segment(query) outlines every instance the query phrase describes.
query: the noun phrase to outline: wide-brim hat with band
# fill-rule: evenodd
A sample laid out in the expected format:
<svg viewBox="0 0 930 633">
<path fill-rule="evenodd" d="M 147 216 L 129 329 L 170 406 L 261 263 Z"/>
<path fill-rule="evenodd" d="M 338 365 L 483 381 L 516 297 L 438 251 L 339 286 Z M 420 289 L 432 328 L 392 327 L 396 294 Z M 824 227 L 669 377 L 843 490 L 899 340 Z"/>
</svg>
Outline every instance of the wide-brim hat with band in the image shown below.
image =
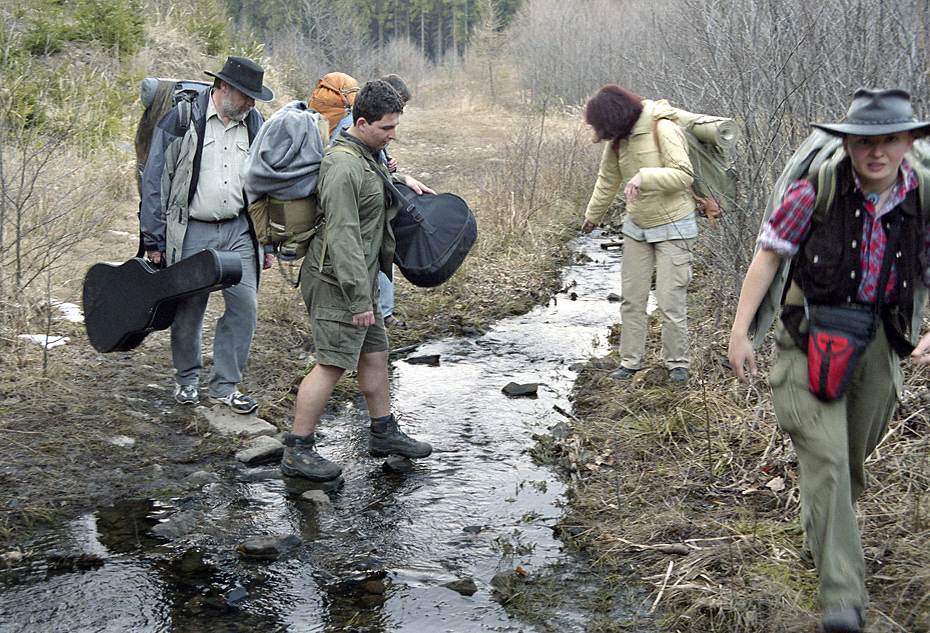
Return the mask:
<svg viewBox="0 0 930 633">
<path fill-rule="evenodd" d="M 269 102 L 274 99 L 274 92 L 267 87 L 262 85 L 264 72 L 263 68 L 254 62 L 246 58 L 229 56 L 220 72 L 203 71 L 208 75 L 219 78 L 248 96 L 258 101 Z"/>
<path fill-rule="evenodd" d="M 840 122 L 833 124 L 825 124 L 811 123 L 812 126 L 836 135 L 875 136 L 914 130 L 930 133 L 930 122 L 918 121 L 915 117 L 908 92 L 901 89 L 892 89 L 880 90 L 861 88 L 854 93 L 853 100 L 846 115 Z"/>
</svg>

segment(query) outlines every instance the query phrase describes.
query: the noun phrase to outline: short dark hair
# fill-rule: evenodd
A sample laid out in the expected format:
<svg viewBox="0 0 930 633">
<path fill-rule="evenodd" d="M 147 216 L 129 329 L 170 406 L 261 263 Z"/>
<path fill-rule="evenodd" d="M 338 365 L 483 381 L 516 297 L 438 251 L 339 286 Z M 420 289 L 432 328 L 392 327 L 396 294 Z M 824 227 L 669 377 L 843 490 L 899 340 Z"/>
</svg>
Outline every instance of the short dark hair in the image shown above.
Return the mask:
<svg viewBox="0 0 930 633">
<path fill-rule="evenodd" d="M 628 137 L 633 127 L 643 110 L 642 98 L 634 93 L 614 84 L 606 84 L 595 95 L 590 98 L 585 107 L 585 121 L 594 128 L 602 139 L 616 141 Z"/>
<path fill-rule="evenodd" d="M 374 123 L 380 120 L 387 114 L 402 113 L 404 109 L 404 104 L 400 96 L 392 86 L 384 81 L 374 80 L 366 83 L 357 94 L 352 109 L 353 123 L 357 123 L 360 118 L 364 118 L 369 123 Z"/>
<path fill-rule="evenodd" d="M 379 80 L 387 83 L 395 89 L 405 104 L 410 101 L 412 97 L 411 93 L 407 85 L 401 77 L 396 74 L 392 73 L 380 77 Z"/>
</svg>

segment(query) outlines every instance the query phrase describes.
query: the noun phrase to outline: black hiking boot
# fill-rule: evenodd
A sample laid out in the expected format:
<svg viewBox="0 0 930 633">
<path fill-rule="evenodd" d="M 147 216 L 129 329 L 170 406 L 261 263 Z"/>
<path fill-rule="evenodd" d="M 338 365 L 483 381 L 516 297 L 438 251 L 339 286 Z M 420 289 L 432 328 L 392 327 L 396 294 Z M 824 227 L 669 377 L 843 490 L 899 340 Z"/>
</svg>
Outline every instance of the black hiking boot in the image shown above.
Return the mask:
<svg viewBox="0 0 930 633">
<path fill-rule="evenodd" d="M 300 436 L 289 433 L 285 438 L 285 448 L 281 464 L 282 473 L 287 476 L 299 476 L 315 482 L 323 482 L 335 479 L 341 475 L 342 467 L 320 456 L 315 449 L 315 439 L 313 434 L 306 436 Z"/>
<path fill-rule="evenodd" d="M 369 452 L 372 457 L 385 457 L 389 455 L 396 455 L 408 458 L 424 458 L 431 454 L 432 448 L 429 443 L 415 440 L 399 430 L 396 418 L 392 413 L 388 421 L 373 421 L 370 428 L 369 441 Z"/>
</svg>

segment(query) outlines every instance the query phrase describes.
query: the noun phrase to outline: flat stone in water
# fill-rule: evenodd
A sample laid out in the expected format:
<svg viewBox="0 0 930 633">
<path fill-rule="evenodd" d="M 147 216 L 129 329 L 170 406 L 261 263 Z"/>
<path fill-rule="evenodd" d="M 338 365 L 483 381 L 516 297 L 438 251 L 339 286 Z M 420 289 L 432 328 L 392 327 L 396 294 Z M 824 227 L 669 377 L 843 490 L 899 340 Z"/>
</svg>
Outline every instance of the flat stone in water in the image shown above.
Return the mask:
<svg viewBox="0 0 930 633">
<path fill-rule="evenodd" d="M 536 395 L 538 390 L 538 383 L 531 383 L 521 384 L 513 382 L 509 382 L 502 390 L 504 394 L 514 397 Z"/>
<path fill-rule="evenodd" d="M 284 451 L 284 446 L 280 441 L 275 438 L 262 435 L 252 439 L 245 449 L 236 453 L 235 458 L 238 461 L 247 465 L 251 465 L 268 462 L 281 459 Z"/>
<path fill-rule="evenodd" d="M 477 592 L 477 586 L 475 582 L 472 578 L 465 578 L 443 584 L 442 586 L 450 589 L 464 596 L 470 596 Z"/>
<path fill-rule="evenodd" d="M 405 359 L 409 364 L 423 364 L 431 366 L 438 366 L 440 363 L 440 354 L 433 354 L 431 355 L 427 355 L 412 357 Z"/>
<path fill-rule="evenodd" d="M 236 549 L 246 557 L 263 559 L 268 560 L 276 560 L 281 556 L 292 550 L 301 544 L 300 538 L 292 534 L 285 535 L 277 535 L 253 537 L 245 540 Z"/>
</svg>

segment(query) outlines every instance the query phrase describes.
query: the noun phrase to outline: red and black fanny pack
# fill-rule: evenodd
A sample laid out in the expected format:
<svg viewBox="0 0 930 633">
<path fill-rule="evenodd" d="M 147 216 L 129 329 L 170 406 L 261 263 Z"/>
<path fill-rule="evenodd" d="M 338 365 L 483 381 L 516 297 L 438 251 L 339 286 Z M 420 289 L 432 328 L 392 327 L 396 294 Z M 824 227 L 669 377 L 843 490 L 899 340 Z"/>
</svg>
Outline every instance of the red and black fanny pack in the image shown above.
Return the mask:
<svg viewBox="0 0 930 633">
<path fill-rule="evenodd" d="M 832 305 L 804 305 L 809 327 L 807 345 L 809 389 L 818 398 L 825 401 L 833 401 L 842 396 L 849 384 L 860 359 L 875 336 L 878 326 L 892 262 L 900 233 L 903 218 L 899 212 L 890 224 L 877 286 L 876 303 L 869 307 L 858 304 Z"/>
<path fill-rule="evenodd" d="M 807 350 L 809 387 L 811 392 L 821 400 L 832 401 L 842 396 L 850 382 L 856 366 L 876 334 L 879 316 L 871 307 L 859 306 L 819 306 L 807 306 L 808 330 Z"/>
</svg>

